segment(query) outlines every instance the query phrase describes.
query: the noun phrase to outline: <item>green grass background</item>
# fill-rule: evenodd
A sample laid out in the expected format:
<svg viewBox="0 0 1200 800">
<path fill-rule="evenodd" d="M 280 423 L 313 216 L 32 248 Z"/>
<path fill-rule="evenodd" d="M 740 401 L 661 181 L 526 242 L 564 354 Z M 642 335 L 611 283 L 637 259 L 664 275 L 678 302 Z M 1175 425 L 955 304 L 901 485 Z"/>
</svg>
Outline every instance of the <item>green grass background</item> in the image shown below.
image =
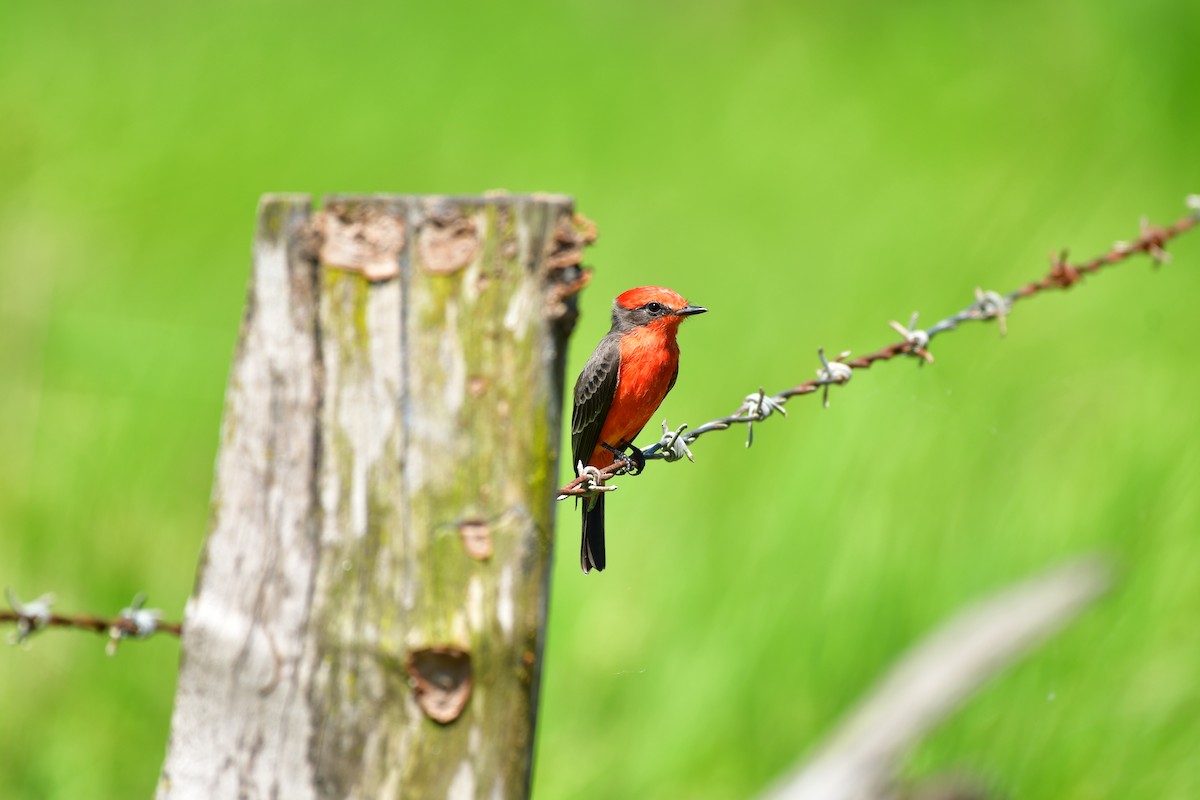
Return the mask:
<svg viewBox="0 0 1200 800">
<path fill-rule="evenodd" d="M 182 613 L 202 543 L 223 392 L 241 313 L 257 197 L 269 191 L 473 193 L 494 188 L 569 192 L 602 229 L 569 362 L 573 377 L 606 327 L 610 297 L 635 284 L 664 283 L 713 310 L 683 328 L 683 375 L 660 415 L 694 424 L 731 410 L 754 388 L 780 389 L 813 375 L 816 346 L 864 352 L 895 338 L 885 323 L 920 309 L 927 322 L 964 307 L 977 284 L 1005 291 L 1044 273 L 1049 251 L 1066 245 L 1083 257 L 1136 234 L 1138 215 L 1173 220 L 1200 185 L 1200 6 L 1187 2 L 838 3 L 608 2 L 330 4 L 253 1 L 194 4 L 61 2 L 0 4 L 0 582 L 26 597 L 53 589 L 63 610 L 116 611 L 141 589 L 173 618 Z M 1005 340 L 993 326 L 973 326 L 936 341 L 934 368 L 895 363 L 857 375 L 825 411 L 809 396 L 760 428 L 749 452 L 736 431 L 703 440 L 695 464 L 654 465 L 611 502 L 609 571 L 579 575 L 576 513 L 562 508 L 534 789 L 537 798 L 747 797 L 809 749 L 905 646 L 962 604 L 1076 553 L 1104 550 L 1123 565 L 1121 587 L 1072 628 L 995 682 L 910 756 L 910 776 L 965 769 L 1018 798 L 1200 798 L 1200 374 L 1197 370 L 1200 233 L 1173 246 L 1174 262 L 1156 272 L 1143 260 L 1018 307 Z M 98 636 L 49 632 L 26 649 L 0 649 L 0 797 L 143 798 L 152 792 L 164 750 L 179 650 L 170 638 L 130 645 L 108 660 Z"/>
</svg>

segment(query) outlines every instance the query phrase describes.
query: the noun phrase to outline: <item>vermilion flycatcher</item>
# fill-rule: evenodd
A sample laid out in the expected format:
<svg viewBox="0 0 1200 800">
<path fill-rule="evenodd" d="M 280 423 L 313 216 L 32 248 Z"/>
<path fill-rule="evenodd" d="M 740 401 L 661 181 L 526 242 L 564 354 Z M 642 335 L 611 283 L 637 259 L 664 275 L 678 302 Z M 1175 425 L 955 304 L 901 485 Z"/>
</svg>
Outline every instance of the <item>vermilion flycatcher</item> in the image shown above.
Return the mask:
<svg viewBox="0 0 1200 800">
<path fill-rule="evenodd" d="M 676 382 L 679 369 L 678 327 L 685 317 L 706 312 L 706 308 L 690 305 L 680 294 L 663 287 L 637 287 L 620 294 L 614 302 L 611 327 L 586 364 L 575 385 L 572 424 L 572 466 L 581 464 L 602 469 L 612 464 L 618 454 L 631 449 L 634 463 L 645 463 L 641 453 L 632 443 Z M 584 573 L 605 568 L 604 522 L 604 497 L 602 493 L 584 500 L 580 565 Z"/>
</svg>

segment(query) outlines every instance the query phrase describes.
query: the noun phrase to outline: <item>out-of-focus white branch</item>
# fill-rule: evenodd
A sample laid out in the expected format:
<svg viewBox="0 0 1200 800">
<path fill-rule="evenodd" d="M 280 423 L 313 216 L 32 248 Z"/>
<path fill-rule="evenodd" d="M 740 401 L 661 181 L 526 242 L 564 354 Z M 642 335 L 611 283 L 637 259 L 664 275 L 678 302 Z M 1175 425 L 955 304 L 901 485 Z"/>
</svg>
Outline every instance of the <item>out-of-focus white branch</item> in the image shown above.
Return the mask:
<svg viewBox="0 0 1200 800">
<path fill-rule="evenodd" d="M 1108 589 L 1112 580 L 1109 564 L 1097 557 L 1085 557 L 1009 588 L 962 611 L 911 649 L 800 768 L 783 778 L 764 795 L 762 800 L 878 800 L 889 796 L 900 758 L 982 684 L 1069 622 Z"/>
</svg>

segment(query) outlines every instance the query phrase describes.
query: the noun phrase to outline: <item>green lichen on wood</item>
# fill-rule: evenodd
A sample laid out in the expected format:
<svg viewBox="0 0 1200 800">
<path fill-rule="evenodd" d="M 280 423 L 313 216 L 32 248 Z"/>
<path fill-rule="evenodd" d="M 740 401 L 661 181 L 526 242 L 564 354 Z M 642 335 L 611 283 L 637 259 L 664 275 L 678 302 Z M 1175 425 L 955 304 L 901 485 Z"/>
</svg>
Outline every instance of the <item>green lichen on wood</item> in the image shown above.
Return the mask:
<svg viewBox="0 0 1200 800">
<path fill-rule="evenodd" d="M 355 273 L 326 269 L 320 283 L 324 364 L 322 482 L 322 496 L 331 499 L 320 535 L 327 545 L 319 569 L 320 670 L 325 677 L 309 697 L 324 722 L 324 739 L 316 747 L 316 767 L 328 772 L 332 794 L 369 784 L 363 770 L 398 770 L 403 797 L 444 796 L 461 764 L 470 764 L 481 796 L 499 783 L 507 797 L 526 793 L 549 560 L 558 413 L 561 359 L 545 356 L 561 346 L 544 314 L 546 285 L 541 275 L 531 273 L 554 213 L 536 201 L 518 200 L 459 202 L 452 211 L 473 221 L 480 244 L 471 262 L 450 272 L 424 269 L 418 240 L 429 205 L 413 199 L 339 200 L 339 209 L 373 201 L 408 220 L 409 228 L 398 279 L 373 284 Z M 414 716 L 403 665 L 409 649 L 428 646 L 456 646 L 471 653 L 474 691 L 461 717 L 447 726 Z M 458 527 L 466 520 L 485 523 L 492 538 L 492 556 L 480 562 L 465 551 Z M 383 751 L 401 763 L 360 765 Z M 375 324 L 394 311 L 399 330 Z M 381 377 L 396 366 L 400 384 L 394 387 Z"/>
<path fill-rule="evenodd" d="M 322 295 L 327 301 L 330 317 L 323 325 L 324 332 L 337 334 L 340 345 L 348 351 L 354 349 L 366 351 L 369 335 L 366 315 L 368 294 L 371 283 L 359 273 L 322 265 Z"/>
<path fill-rule="evenodd" d="M 287 204 L 265 200 L 261 205 L 259 210 L 257 240 L 262 241 L 269 241 L 278 240 L 286 230 L 286 223 L 291 215 L 291 210 Z"/>
</svg>

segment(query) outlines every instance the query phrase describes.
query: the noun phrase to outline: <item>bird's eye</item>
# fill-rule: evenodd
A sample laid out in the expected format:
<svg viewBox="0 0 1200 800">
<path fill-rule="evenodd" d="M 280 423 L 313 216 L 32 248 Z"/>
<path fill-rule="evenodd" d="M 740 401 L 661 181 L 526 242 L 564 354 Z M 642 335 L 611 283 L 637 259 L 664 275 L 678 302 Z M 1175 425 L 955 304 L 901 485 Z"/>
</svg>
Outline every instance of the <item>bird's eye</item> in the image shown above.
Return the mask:
<svg viewBox="0 0 1200 800">
<path fill-rule="evenodd" d="M 657 302 L 648 303 L 645 308 L 652 315 L 660 315 L 665 311 L 665 307 L 661 304 Z"/>
</svg>

